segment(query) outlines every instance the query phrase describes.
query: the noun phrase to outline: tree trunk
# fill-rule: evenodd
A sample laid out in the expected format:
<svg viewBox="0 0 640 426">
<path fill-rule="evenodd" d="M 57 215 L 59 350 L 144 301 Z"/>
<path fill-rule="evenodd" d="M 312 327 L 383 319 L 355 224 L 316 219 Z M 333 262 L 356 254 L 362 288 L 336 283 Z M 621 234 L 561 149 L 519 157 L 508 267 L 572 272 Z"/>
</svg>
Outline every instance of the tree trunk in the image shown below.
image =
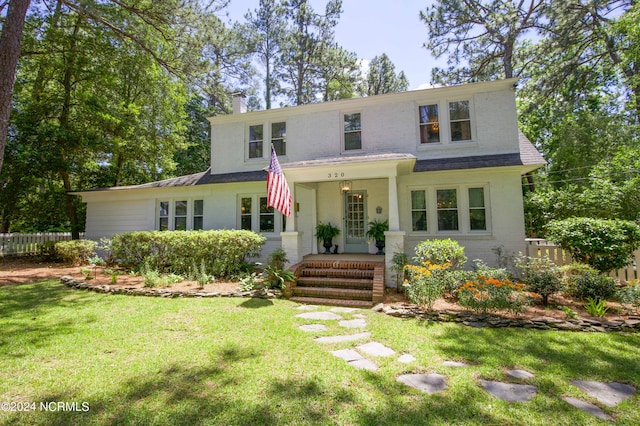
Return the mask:
<svg viewBox="0 0 640 426">
<path fill-rule="evenodd" d="M 1 173 L 7 137 L 8 128 L 17 64 L 20 55 L 21 47 L 21 42 L 27 10 L 30 4 L 30 0 L 10 0 L 8 8 L 7 15 L 0 38 L 0 171 Z"/>
</svg>

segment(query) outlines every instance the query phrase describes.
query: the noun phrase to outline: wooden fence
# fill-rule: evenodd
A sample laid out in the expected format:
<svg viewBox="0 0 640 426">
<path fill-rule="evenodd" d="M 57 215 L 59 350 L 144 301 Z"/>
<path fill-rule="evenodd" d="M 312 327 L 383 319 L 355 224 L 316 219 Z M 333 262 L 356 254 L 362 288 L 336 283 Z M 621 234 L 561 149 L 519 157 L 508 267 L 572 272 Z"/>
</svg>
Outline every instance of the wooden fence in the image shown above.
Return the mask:
<svg viewBox="0 0 640 426">
<path fill-rule="evenodd" d="M 13 255 L 35 255 L 38 251 L 38 244 L 50 241 L 58 242 L 57 241 L 71 240 L 71 233 L 65 233 L 59 232 L 57 233 L 32 233 L 28 234 L 16 233 L 0 233 L 0 256 Z"/>
<path fill-rule="evenodd" d="M 540 258 L 546 256 L 560 266 L 570 263 L 572 260 L 570 255 L 559 247 L 550 242 L 543 239 L 529 239 L 526 240 L 526 255 L 532 257 Z M 640 271 L 637 270 L 640 268 L 640 249 L 633 254 L 632 262 L 625 268 L 610 272 L 608 276 L 621 280 L 629 281 L 640 278 Z"/>
</svg>

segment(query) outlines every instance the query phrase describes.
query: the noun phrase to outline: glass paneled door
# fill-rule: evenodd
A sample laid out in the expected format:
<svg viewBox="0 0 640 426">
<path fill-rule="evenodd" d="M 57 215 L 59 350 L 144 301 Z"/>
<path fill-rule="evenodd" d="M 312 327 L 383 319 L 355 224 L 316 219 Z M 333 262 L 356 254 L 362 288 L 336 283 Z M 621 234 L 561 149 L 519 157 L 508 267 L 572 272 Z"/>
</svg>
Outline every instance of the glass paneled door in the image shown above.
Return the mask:
<svg viewBox="0 0 640 426">
<path fill-rule="evenodd" d="M 366 240 L 367 222 L 366 191 L 351 191 L 344 194 L 344 219 L 345 243 L 344 252 L 349 253 L 368 253 L 368 245 Z"/>
</svg>

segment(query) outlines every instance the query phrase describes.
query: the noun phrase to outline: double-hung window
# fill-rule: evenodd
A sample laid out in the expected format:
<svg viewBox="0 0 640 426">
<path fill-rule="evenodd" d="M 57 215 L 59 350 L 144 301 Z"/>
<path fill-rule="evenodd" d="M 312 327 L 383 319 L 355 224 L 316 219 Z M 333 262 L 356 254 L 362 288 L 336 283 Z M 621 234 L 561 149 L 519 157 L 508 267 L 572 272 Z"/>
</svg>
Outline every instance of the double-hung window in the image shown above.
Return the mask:
<svg viewBox="0 0 640 426">
<path fill-rule="evenodd" d="M 481 188 L 468 188 L 469 202 L 469 225 L 471 231 L 483 231 L 487 230 L 487 222 L 484 191 L 484 188 L 480 187 Z"/>
<path fill-rule="evenodd" d="M 431 104 L 429 105 L 425 105 L 419 106 L 420 130 L 420 143 L 423 144 L 440 142 L 440 129 L 438 109 L 438 104 Z"/>
<path fill-rule="evenodd" d="M 276 219 L 282 216 L 272 207 L 267 207 L 267 197 L 259 195 L 243 195 L 239 197 L 239 215 L 238 222 L 240 229 L 264 233 L 270 233 L 279 232 L 284 229 L 284 221 Z"/>
<path fill-rule="evenodd" d="M 458 212 L 457 189 L 438 189 L 436 192 L 436 202 L 437 210 L 438 230 L 441 231 L 459 231 Z"/>
<path fill-rule="evenodd" d="M 263 158 L 263 140 L 264 142 L 263 125 L 261 124 L 259 125 L 253 125 L 249 126 L 249 159 L 258 158 Z"/>
<path fill-rule="evenodd" d="M 451 141 L 455 142 L 460 141 L 469 141 L 472 139 L 471 132 L 470 105 L 468 100 L 449 102 L 449 117 L 450 123 Z"/>
<path fill-rule="evenodd" d="M 344 114 L 343 122 L 344 124 L 344 151 L 353 150 L 357 150 L 362 149 L 362 138 L 361 113 L 353 113 L 351 114 Z"/>
<path fill-rule="evenodd" d="M 189 200 L 179 199 L 177 200 L 163 200 L 158 202 L 157 207 L 157 220 L 156 225 L 158 230 L 186 230 L 191 229 L 196 230 L 203 229 L 204 215 L 204 204 L 203 200 Z"/>
<path fill-rule="evenodd" d="M 426 192 L 425 190 L 411 190 L 411 203 L 412 225 L 412 231 L 427 231 L 427 215 Z"/>
<path fill-rule="evenodd" d="M 272 143 L 276 153 L 278 156 L 282 156 L 286 155 L 286 122 L 279 122 L 277 123 L 271 123 L 271 143 Z"/>
</svg>

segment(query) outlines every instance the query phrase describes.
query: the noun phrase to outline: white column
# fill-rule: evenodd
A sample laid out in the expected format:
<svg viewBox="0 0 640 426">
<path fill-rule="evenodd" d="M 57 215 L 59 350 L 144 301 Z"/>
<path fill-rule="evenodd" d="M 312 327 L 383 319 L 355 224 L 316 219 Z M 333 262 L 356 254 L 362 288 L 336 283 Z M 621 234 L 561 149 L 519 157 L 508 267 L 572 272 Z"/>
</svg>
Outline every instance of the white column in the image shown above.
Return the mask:
<svg viewBox="0 0 640 426">
<path fill-rule="evenodd" d="M 388 177 L 388 204 L 389 214 L 388 212 L 389 230 L 392 231 L 400 231 L 399 214 L 398 202 L 397 185 L 397 179 L 395 175 Z"/>
<path fill-rule="evenodd" d="M 296 216 L 297 216 L 295 207 L 296 203 L 295 192 L 295 185 L 293 183 L 289 185 L 292 200 L 291 211 L 291 215 L 286 218 L 286 232 L 293 232 L 297 230 L 297 221 Z"/>
</svg>

